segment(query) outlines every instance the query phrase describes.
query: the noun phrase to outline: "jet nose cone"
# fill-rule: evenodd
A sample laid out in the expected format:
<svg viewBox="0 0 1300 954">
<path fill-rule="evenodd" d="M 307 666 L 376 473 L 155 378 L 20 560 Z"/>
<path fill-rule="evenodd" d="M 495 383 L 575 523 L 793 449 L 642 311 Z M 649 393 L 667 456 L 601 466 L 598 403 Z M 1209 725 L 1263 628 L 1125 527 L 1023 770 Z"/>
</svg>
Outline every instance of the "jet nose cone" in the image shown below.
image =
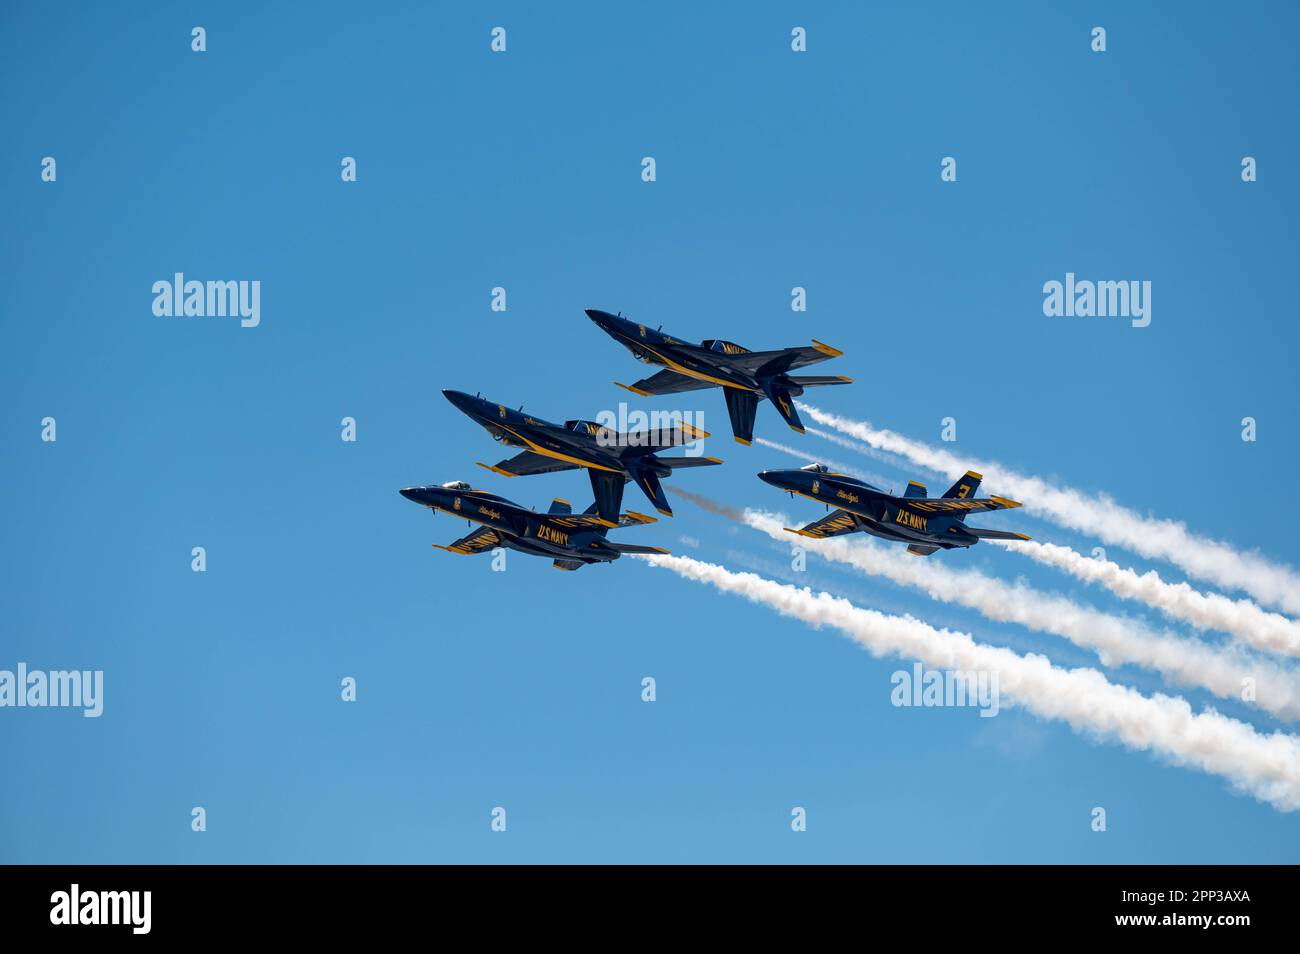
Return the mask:
<svg viewBox="0 0 1300 954">
<path fill-rule="evenodd" d="M 466 393 L 449 389 L 444 389 L 443 394 L 454 406 L 463 411 L 467 411 L 472 407 L 474 399 Z"/>
<path fill-rule="evenodd" d="M 765 470 L 758 473 L 757 475 L 759 479 L 767 483 L 772 484 L 776 484 L 774 472 Z"/>
<path fill-rule="evenodd" d="M 399 493 L 407 499 L 415 502 L 419 502 L 419 492 L 420 488 L 412 487 L 400 489 Z"/>
</svg>

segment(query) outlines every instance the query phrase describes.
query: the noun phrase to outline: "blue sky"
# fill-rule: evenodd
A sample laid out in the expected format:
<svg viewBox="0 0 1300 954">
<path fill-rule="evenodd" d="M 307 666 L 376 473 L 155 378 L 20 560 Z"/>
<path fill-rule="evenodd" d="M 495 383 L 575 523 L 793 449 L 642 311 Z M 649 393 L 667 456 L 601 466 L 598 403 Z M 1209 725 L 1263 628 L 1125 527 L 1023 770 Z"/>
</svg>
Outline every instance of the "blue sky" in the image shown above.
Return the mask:
<svg viewBox="0 0 1300 954">
<path fill-rule="evenodd" d="M 936 442 L 942 417 L 958 418 L 958 450 L 1093 491 L 1295 566 L 1300 548 L 1271 499 L 1286 499 L 1300 460 L 1295 406 L 1296 114 L 1295 7 L 1280 4 L 926 6 L 739 4 L 610 8 L 594 5 L 7 4 L 0 16 L 0 238 L 4 250 L 2 667 L 104 669 L 105 712 L 0 709 L 0 861 L 17 862 L 1294 862 L 1300 819 L 1231 792 L 1226 783 L 1022 714 L 893 708 L 889 674 L 908 666 L 631 560 L 566 575 L 514 554 L 505 573 L 432 549 L 466 528 L 419 511 L 395 492 L 411 484 L 462 478 L 528 505 L 589 498 L 585 474 L 505 480 L 473 466 L 501 451 L 438 392 L 468 389 L 557 421 L 632 405 L 701 411 L 723 465 L 670 481 L 719 499 L 815 518 L 752 476 L 794 458 L 731 443 L 718 391 L 641 402 L 612 385 L 644 370 L 586 319 L 584 307 L 620 311 L 692 340 L 721 336 L 758 349 L 825 340 L 846 353 L 825 368 L 857 383 L 808 397 L 823 408 Z M 1070 665 L 1097 665 L 1080 649 L 812 559 L 806 583 Z M 738 569 L 789 571 L 788 549 L 680 502 L 677 517 L 624 535 Z M 1043 316 L 1041 286 L 1065 275 L 1153 282 L 1152 325 Z M 150 286 L 180 270 L 190 278 L 260 280 L 262 323 L 154 317 Z M 1119 613 L 1143 612 L 1018 557 L 983 546 L 934 558 L 1026 580 Z M 757 435 L 852 461 L 852 452 L 789 431 L 763 406 Z M 984 521 L 1087 549 L 1097 541 L 1019 516 Z M 1158 674 L 1127 668 L 1111 676 L 1149 692 L 1162 688 Z M 1268 731 L 1280 725 L 1243 706 L 1219 707 Z M 808 809 L 808 832 L 790 831 L 791 806 Z M 507 53 L 489 52 L 490 29 L 507 28 Z M 939 182 L 942 157 L 957 157 L 958 181 Z M 342 677 L 358 680 L 359 702 L 339 701 Z M 206 547 L 208 572 L 190 572 L 191 547 Z M 340 181 L 341 157 L 357 158 L 358 182 Z M 508 312 L 488 309 L 493 286 L 507 288 Z M 794 285 L 808 288 L 808 312 L 790 311 Z M 789 50 L 794 25 L 808 29 L 808 52 Z M 1111 547 L 1119 562 L 1179 574 Z M 339 440 L 341 417 L 358 420 L 358 441 Z M 488 830 L 496 805 L 508 809 L 507 833 Z M 639 701 L 645 675 L 658 680 L 658 702 Z M 641 157 L 656 157 L 657 182 L 640 181 Z M 190 831 L 191 807 L 207 809 L 208 831 Z M 207 28 L 207 53 L 190 51 L 193 26 Z M 1239 439 L 1244 416 L 1258 419 L 1258 442 Z M 1088 48 L 1095 25 L 1108 29 L 1106 53 Z M 40 181 L 43 156 L 57 158 L 57 182 Z M 57 443 L 40 441 L 43 417 L 57 418 Z M 1240 181 L 1246 155 L 1258 158 L 1258 182 Z M 1108 832 L 1088 827 L 1096 805 L 1107 808 Z"/>
</svg>

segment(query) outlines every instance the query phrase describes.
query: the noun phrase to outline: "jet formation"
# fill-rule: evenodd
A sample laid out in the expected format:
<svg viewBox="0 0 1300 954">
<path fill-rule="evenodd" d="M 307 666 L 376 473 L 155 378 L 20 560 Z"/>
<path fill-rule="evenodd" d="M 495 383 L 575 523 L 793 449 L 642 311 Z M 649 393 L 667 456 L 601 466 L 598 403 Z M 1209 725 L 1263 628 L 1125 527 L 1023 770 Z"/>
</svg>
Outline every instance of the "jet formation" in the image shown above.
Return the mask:
<svg viewBox="0 0 1300 954">
<path fill-rule="evenodd" d="M 575 570 L 592 563 L 609 563 L 626 553 L 649 554 L 669 552 L 659 547 L 617 543 L 608 539 L 609 530 L 655 522 L 655 518 L 630 511 L 620 513 L 626 483 L 635 483 L 661 515 L 673 516 L 661 481 L 680 469 L 722 464 L 717 457 L 665 455 L 661 453 L 711 436 L 681 419 L 660 430 L 625 432 L 579 417 L 558 424 L 463 391 L 443 390 L 447 400 L 501 443 L 519 452 L 494 464 L 478 464 L 501 476 L 516 477 L 580 469 L 588 470 L 594 502 L 581 514 L 573 514 L 571 504 L 557 497 L 544 515 L 462 481 L 405 488 L 399 492 L 414 503 L 479 524 L 476 530 L 440 549 L 459 554 L 475 554 L 501 547 L 551 559 L 556 569 Z M 839 350 L 814 339 L 810 345 L 757 352 L 716 337 L 692 344 L 618 315 L 591 309 L 586 316 L 635 357 L 662 370 L 630 385 L 615 383 L 639 396 L 655 396 L 721 387 L 736 442 L 751 445 L 758 404 L 766 398 L 790 428 L 805 432 L 793 401 L 807 388 L 851 383 L 847 376 L 793 374 L 801 368 L 843 355 Z M 940 498 L 928 498 L 926 488 L 913 480 L 900 498 L 855 478 L 814 463 L 798 470 L 766 470 L 757 475 L 770 485 L 837 508 L 825 517 L 791 532 L 818 539 L 858 531 L 906 544 L 909 552 L 920 555 L 973 545 L 981 539 L 1029 539 L 1024 534 L 966 526 L 967 514 L 1017 507 L 1021 504 L 1001 497 L 975 498 L 982 476 L 970 471 Z"/>
</svg>

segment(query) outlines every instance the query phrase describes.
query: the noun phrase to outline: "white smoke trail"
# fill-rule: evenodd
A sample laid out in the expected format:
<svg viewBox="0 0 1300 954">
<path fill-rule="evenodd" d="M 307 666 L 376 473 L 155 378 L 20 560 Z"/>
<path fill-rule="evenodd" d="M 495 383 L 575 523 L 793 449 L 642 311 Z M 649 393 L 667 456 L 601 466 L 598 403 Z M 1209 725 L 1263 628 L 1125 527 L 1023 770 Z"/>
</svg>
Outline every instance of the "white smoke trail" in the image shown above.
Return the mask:
<svg viewBox="0 0 1300 954">
<path fill-rule="evenodd" d="M 825 557 L 902 585 L 922 588 L 932 599 L 973 608 L 990 620 L 1013 623 L 1059 636 L 1096 653 L 1108 668 L 1131 662 L 1160 672 L 1177 684 L 1205 688 L 1221 698 L 1248 701 L 1279 717 L 1289 719 L 1300 717 L 1300 686 L 1294 673 L 1240 652 L 1236 647 L 1219 648 L 1194 639 L 1156 633 L 1139 621 L 1111 615 L 1076 603 L 1063 596 L 1042 592 L 1021 581 L 1009 583 L 974 570 L 955 570 L 931 559 L 914 557 L 899 549 L 883 546 L 859 534 L 854 539 L 794 537 L 784 530 L 784 518 L 747 509 L 743 516 L 745 523 L 777 540 L 794 541 Z M 1249 678 L 1254 699 L 1242 697 Z"/>
<path fill-rule="evenodd" d="M 879 487 L 888 486 L 890 482 L 884 477 L 877 474 L 852 467 L 848 464 L 817 456 L 811 452 L 759 437 L 755 437 L 753 443 L 783 452 L 798 459 L 804 460 L 810 463 L 823 463 L 835 470 L 858 478 Z"/>
<path fill-rule="evenodd" d="M 989 541 L 1025 555 L 1042 564 L 1060 569 L 1085 582 L 1099 584 L 1118 596 L 1147 604 L 1171 618 L 1187 622 L 1199 628 L 1228 633 L 1259 649 L 1300 657 L 1300 624 L 1280 614 L 1266 611 L 1251 601 L 1198 591 L 1185 582 L 1171 583 L 1163 580 L 1154 569 L 1142 574 L 1108 560 L 1085 556 L 1068 547 L 1035 541 Z"/>
<path fill-rule="evenodd" d="M 1179 522 L 1144 516 L 1105 497 L 1088 495 L 1067 487 L 1056 487 L 1039 478 L 1017 474 L 997 464 L 959 459 L 952 453 L 858 421 L 850 420 L 799 402 L 798 407 L 816 421 L 880 449 L 899 454 L 917 464 L 955 479 L 970 468 L 983 473 L 988 484 L 996 484 L 999 493 L 1021 499 L 1027 512 L 1039 514 L 1065 527 L 1097 536 L 1106 542 L 1123 546 L 1144 557 L 1165 559 L 1193 576 L 1222 586 L 1241 589 L 1263 603 L 1300 614 L 1300 574 L 1288 566 L 1276 564 L 1254 552 L 1243 552 L 1223 542 L 1197 536 Z"/>
<path fill-rule="evenodd" d="M 1040 655 L 1020 655 L 1008 649 L 979 644 L 969 634 L 936 628 L 911 617 L 892 616 L 855 606 L 847 600 L 780 583 L 749 573 L 736 573 L 719 566 L 684 557 L 644 556 L 650 564 L 745 598 L 818 628 L 824 625 L 835 627 L 878 657 L 890 654 L 916 659 L 933 668 L 971 672 L 997 672 L 1002 695 L 1040 717 L 1064 721 L 1078 731 L 1115 740 L 1134 750 L 1149 750 L 1177 765 L 1225 777 L 1237 788 L 1285 812 L 1300 809 L 1300 740 L 1281 731 L 1265 735 L 1248 725 L 1210 710 L 1196 715 L 1185 699 L 1158 694 L 1148 697 L 1128 687 L 1112 683 L 1095 669 L 1061 669 Z"/>
</svg>

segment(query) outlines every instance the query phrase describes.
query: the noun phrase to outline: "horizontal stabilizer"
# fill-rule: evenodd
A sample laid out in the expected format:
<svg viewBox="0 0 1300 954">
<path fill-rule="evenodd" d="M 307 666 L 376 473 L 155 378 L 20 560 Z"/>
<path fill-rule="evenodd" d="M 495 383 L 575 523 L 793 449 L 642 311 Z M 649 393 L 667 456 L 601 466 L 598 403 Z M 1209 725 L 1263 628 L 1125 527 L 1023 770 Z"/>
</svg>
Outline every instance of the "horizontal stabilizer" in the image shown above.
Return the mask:
<svg viewBox="0 0 1300 954">
<path fill-rule="evenodd" d="M 716 465 L 723 463 L 721 459 L 714 457 L 702 457 L 682 457 L 678 458 L 666 457 L 656 458 L 660 463 L 672 469 L 682 469 Z"/>
<path fill-rule="evenodd" d="M 669 554 L 668 550 L 659 547 L 630 544 L 618 543 L 607 540 L 604 545 L 623 554 Z"/>
<path fill-rule="evenodd" d="M 666 423 L 662 426 L 653 426 L 648 430 L 641 430 L 624 433 L 609 431 L 610 443 L 619 448 L 619 454 L 624 459 L 647 455 L 665 449 L 685 446 L 710 437 L 709 433 L 685 421 L 678 419 Z"/>
<path fill-rule="evenodd" d="M 1022 533 L 1008 531 L 994 530 L 971 527 L 964 527 L 965 532 L 976 537 L 981 539 L 1002 540 L 1020 540 L 1025 541 L 1033 539 Z"/>
<path fill-rule="evenodd" d="M 816 375 L 812 376 L 791 376 L 789 381 L 802 388 L 817 386 L 836 385 L 853 383 L 854 379 L 846 376 L 824 375 Z"/>
</svg>

